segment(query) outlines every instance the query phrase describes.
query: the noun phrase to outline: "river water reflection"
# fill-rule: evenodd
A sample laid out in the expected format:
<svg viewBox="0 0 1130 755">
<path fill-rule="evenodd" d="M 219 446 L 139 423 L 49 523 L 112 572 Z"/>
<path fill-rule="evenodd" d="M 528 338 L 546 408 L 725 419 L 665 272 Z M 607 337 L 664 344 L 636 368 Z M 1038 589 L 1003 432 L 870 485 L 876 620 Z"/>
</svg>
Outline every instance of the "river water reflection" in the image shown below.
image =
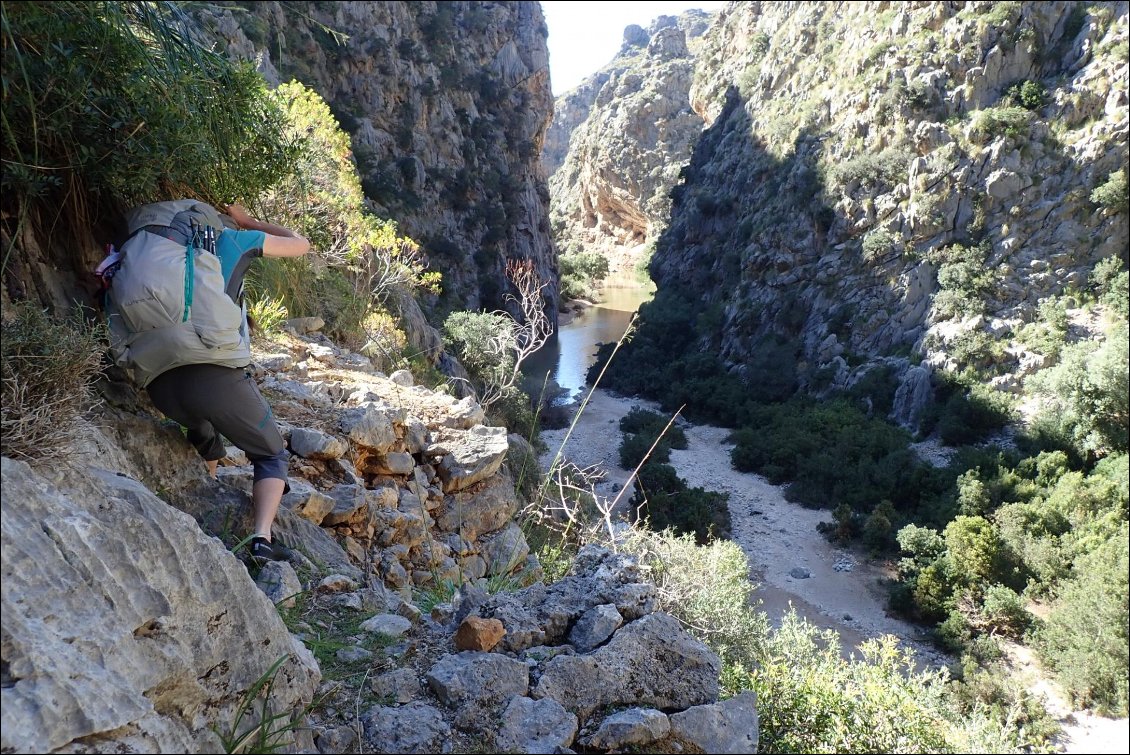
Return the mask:
<svg viewBox="0 0 1130 755">
<path fill-rule="evenodd" d="M 539 391 L 547 372 L 562 387 L 569 391 L 569 398 L 573 398 L 586 384 L 586 373 L 595 360 L 599 344 L 617 341 L 641 304 L 651 299 L 654 293 L 654 284 L 643 285 L 629 273 L 621 273 L 608 278 L 601 293 L 603 301 L 582 311 L 570 322 L 560 327 L 558 333 L 527 361 L 523 370 L 533 390 Z"/>
</svg>

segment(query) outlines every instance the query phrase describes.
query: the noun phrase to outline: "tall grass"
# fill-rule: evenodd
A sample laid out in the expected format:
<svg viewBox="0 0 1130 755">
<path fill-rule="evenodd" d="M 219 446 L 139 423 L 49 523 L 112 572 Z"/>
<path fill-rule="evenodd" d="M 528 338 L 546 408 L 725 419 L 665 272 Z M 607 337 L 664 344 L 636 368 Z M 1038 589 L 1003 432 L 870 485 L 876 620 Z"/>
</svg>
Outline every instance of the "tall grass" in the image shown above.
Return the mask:
<svg viewBox="0 0 1130 755">
<path fill-rule="evenodd" d="M 102 344 L 102 328 L 85 322 L 77 314 L 68 321 L 54 321 L 34 305 L 22 304 L 6 310 L 2 328 L 2 356 L 0 360 L 0 377 L 2 381 L 2 432 L 0 446 L 4 455 L 27 460 L 58 459 L 72 452 L 76 425 L 81 415 L 95 403 L 89 386 L 101 368 Z"/>
<path fill-rule="evenodd" d="M 30 216 L 37 217 L 41 232 L 62 225 L 75 239 L 87 239 L 92 225 L 105 225 L 106 218 L 131 205 L 189 195 L 214 203 L 256 196 L 287 172 L 297 146 L 282 136 L 280 110 L 266 94 L 263 78 L 248 65 L 234 64 L 199 43 L 177 2 L 59 2 L 5 2 L 0 10 L 0 43 L 3 53 L 3 107 L 0 113 L 4 150 L 2 180 L 4 213 L 19 226 Z"/>
</svg>

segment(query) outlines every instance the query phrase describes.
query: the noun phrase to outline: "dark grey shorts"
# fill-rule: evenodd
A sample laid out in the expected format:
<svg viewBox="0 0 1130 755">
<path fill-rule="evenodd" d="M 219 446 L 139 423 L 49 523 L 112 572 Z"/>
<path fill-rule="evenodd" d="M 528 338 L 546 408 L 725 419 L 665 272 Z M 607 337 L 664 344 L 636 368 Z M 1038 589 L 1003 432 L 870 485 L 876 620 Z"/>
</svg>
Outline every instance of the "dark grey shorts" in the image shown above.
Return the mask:
<svg viewBox="0 0 1130 755">
<path fill-rule="evenodd" d="M 146 387 L 154 405 L 168 417 L 186 427 L 188 439 L 206 461 L 220 460 L 226 455 L 221 435 L 245 452 L 254 467 L 254 479 L 274 478 L 286 480 L 288 466 L 284 440 L 274 420 L 270 407 L 245 369 L 206 364 L 196 364 L 175 368 L 160 375 Z"/>
</svg>

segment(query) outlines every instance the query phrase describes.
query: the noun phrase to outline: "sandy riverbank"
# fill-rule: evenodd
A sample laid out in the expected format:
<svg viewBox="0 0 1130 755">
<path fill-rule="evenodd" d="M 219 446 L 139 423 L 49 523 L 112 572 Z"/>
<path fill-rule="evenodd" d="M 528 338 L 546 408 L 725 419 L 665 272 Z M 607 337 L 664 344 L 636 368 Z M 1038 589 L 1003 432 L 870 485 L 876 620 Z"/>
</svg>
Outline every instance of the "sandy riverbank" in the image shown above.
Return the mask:
<svg viewBox="0 0 1130 755">
<path fill-rule="evenodd" d="M 921 641 L 921 629 L 887 615 L 884 593 L 879 581 L 884 575 L 882 568 L 827 542 L 816 530 L 817 523 L 830 519 L 828 512 L 808 509 L 785 500 L 781 489 L 756 475 L 738 472 L 730 466 L 730 445 L 724 443 L 728 430 L 701 425 L 684 427 L 689 441 L 687 450 L 673 451 L 671 463 L 689 486 L 728 493 L 734 540 L 743 548 L 751 564 L 751 578 L 761 586 L 755 594 L 774 623 L 792 606 L 813 624 L 839 632 L 847 653 L 867 639 L 893 633 L 916 651 L 923 666 L 944 665 L 948 658 Z M 634 405 L 657 411 L 654 403 L 617 397 L 597 390 L 565 447 L 565 457 L 581 466 L 600 465 L 608 474 L 596 491 L 611 499 L 626 482 L 630 473 L 618 467 L 618 449 L 621 439 L 618 422 Z M 542 436 L 550 450 L 542 461 L 545 466 L 560 446 L 566 430 L 543 431 Z"/>
<path fill-rule="evenodd" d="M 816 529 L 818 522 L 830 520 L 830 512 L 807 509 L 785 500 L 781 487 L 773 486 L 759 476 L 735 471 L 730 464 L 727 430 L 703 425 L 685 427 L 689 448 L 672 452 L 672 464 L 688 485 L 728 493 L 734 537 L 749 558 L 752 579 L 760 585 L 755 594 L 772 622 L 777 623 L 790 605 L 810 623 L 839 633 L 846 655 L 865 640 L 891 633 L 915 652 L 921 667 L 937 667 L 954 661 L 926 642 L 922 629 L 887 614 L 886 593 L 880 581 L 887 576 L 886 566 L 829 543 Z M 657 411 L 654 403 L 618 397 L 596 390 L 563 451 L 567 459 L 581 466 L 599 465 L 608 474 L 596 492 L 612 499 L 629 478 L 629 472 L 618 468 L 619 421 L 634 405 Z M 1126 719 L 1110 720 L 1083 713 L 1070 714 L 1049 684 L 1032 682 L 1032 688 L 1044 695 L 1066 731 L 1058 744 L 1067 753 L 1127 753 L 1128 728 Z M 543 431 L 542 437 L 550 451 L 541 460 L 546 467 L 562 444 L 567 430 Z"/>
</svg>

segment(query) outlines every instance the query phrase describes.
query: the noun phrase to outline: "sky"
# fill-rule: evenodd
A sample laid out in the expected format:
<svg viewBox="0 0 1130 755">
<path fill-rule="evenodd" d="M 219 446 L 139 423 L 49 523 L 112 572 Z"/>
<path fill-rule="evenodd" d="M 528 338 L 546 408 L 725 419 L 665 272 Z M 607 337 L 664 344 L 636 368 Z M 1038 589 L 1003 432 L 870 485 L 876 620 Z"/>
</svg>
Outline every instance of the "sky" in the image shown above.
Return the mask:
<svg viewBox="0 0 1130 755">
<path fill-rule="evenodd" d="M 655 18 L 661 15 L 675 15 L 692 8 L 713 11 L 726 5 L 725 1 L 691 2 L 668 1 L 652 2 L 607 2 L 592 0 L 542 0 L 541 5 L 549 31 L 548 42 L 552 88 L 555 97 L 580 84 L 586 77 L 610 62 L 622 45 L 624 27 L 635 23 L 646 29 Z"/>
</svg>

